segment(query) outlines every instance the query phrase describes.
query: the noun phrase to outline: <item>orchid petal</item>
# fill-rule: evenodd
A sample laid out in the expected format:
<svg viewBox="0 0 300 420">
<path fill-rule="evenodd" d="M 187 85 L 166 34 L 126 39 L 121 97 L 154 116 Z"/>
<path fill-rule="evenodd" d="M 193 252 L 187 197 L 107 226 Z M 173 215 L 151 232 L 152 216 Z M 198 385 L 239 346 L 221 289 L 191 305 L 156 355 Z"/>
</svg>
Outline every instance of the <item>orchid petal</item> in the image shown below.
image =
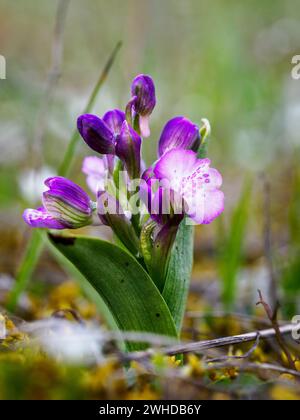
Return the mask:
<svg viewBox="0 0 300 420">
<path fill-rule="evenodd" d="M 154 83 L 151 77 L 147 75 L 141 74 L 136 76 L 132 83 L 131 89 L 132 97 L 136 96 L 136 99 L 134 105 L 135 112 L 140 115 L 146 116 L 151 114 L 156 104 L 155 89 Z"/>
<path fill-rule="evenodd" d="M 125 114 L 123 111 L 116 109 L 109 111 L 105 113 L 102 119 L 114 134 L 115 136 L 119 135 L 121 131 L 122 125 L 125 119 Z"/>
<path fill-rule="evenodd" d="M 131 179 L 137 179 L 140 175 L 140 167 L 141 155 L 140 157 L 141 149 L 141 138 L 132 128 L 126 121 L 124 121 L 122 127 L 116 146 L 116 153 L 119 158 L 124 162 L 126 169 Z"/>
<path fill-rule="evenodd" d="M 57 220 L 47 213 L 45 209 L 26 209 L 23 214 L 23 218 L 26 223 L 30 226 L 34 228 L 38 228 L 59 229 L 65 229 L 66 225 Z"/>
<path fill-rule="evenodd" d="M 78 130 L 84 140 L 90 148 L 101 154 L 115 154 L 115 147 L 114 143 L 115 141 L 114 134 L 106 123 L 95 115 L 88 114 L 84 114 L 79 117 L 77 121 Z"/>
<path fill-rule="evenodd" d="M 161 156 L 168 151 L 175 148 L 189 149 L 196 152 L 200 145 L 200 135 L 198 126 L 186 118 L 181 116 L 172 119 L 166 124 L 162 132 L 159 142 L 159 156 Z"/>
<path fill-rule="evenodd" d="M 51 202 L 51 197 L 61 200 L 71 206 L 75 209 L 85 214 L 90 215 L 91 213 L 90 203 L 90 199 L 83 189 L 76 184 L 69 180 L 63 177 L 53 177 L 46 179 L 45 185 L 50 189 L 43 194 L 46 199 L 44 203 L 44 207 L 48 210 L 47 205 L 48 207 L 49 199 Z"/>
</svg>

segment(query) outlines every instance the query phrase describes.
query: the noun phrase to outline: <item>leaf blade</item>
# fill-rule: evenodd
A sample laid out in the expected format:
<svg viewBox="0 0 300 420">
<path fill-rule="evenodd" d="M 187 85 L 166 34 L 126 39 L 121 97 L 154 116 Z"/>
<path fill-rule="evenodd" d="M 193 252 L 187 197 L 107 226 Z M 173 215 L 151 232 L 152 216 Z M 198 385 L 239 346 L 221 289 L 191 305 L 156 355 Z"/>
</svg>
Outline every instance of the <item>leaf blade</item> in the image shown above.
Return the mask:
<svg viewBox="0 0 300 420">
<path fill-rule="evenodd" d="M 51 241 L 60 252 L 71 261 L 99 293 L 112 314 L 121 331 L 134 331 L 147 332 L 174 337 L 177 337 L 176 328 L 168 307 L 152 280 L 143 268 L 130 254 L 114 244 L 94 238 L 78 236 L 61 236 L 49 235 Z M 127 343 L 128 350 L 137 350 L 143 347 L 140 343 Z"/>
<path fill-rule="evenodd" d="M 194 226 L 186 224 L 186 220 L 183 220 L 179 227 L 173 248 L 170 260 L 167 274 L 165 284 L 162 295 L 168 306 L 174 320 L 178 333 L 180 332 L 182 324 L 190 282 L 193 260 L 193 248 Z"/>
</svg>

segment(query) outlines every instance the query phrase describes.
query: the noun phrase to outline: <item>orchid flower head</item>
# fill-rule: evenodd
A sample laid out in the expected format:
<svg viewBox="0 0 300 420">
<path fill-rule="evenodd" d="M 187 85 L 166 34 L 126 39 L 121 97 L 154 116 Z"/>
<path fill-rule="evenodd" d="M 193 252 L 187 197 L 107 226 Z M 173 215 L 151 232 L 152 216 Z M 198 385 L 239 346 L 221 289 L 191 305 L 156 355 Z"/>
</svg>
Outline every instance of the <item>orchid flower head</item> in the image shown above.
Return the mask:
<svg viewBox="0 0 300 420">
<path fill-rule="evenodd" d="M 45 184 L 49 189 L 43 193 L 43 206 L 36 209 L 26 209 L 23 214 L 23 218 L 26 223 L 32 227 L 36 227 L 54 229 L 73 229 L 88 225 L 92 223 L 93 203 L 81 187 L 80 187 L 68 179 L 61 177 L 51 177 L 46 180 Z"/>
<path fill-rule="evenodd" d="M 178 148 L 168 150 L 153 166 L 151 179 L 159 180 L 162 186 L 158 189 L 159 193 L 153 191 L 149 185 L 149 176 L 147 184 L 148 197 L 151 196 L 151 202 L 161 199 L 168 192 L 171 198 L 171 204 L 175 213 L 179 212 L 188 216 L 197 224 L 207 224 L 211 222 L 224 211 L 224 195 L 220 188 L 222 184 L 222 178 L 219 172 L 215 169 L 210 167 L 210 160 L 206 158 L 204 159 L 198 159 L 195 151 Z M 157 214 L 152 215 L 151 209 L 148 210 L 154 219 L 157 219 Z M 145 190 L 142 195 L 143 200 L 145 196 Z M 143 178 L 147 176 L 144 173 Z M 163 215 L 159 214 L 160 218 Z"/>
<path fill-rule="evenodd" d="M 77 121 L 77 127 L 79 132 L 83 139 L 91 149 L 101 154 L 115 154 L 115 139 L 114 134 L 110 128 L 103 120 L 96 116 L 91 114 L 84 114 L 79 117 Z"/>
<path fill-rule="evenodd" d="M 149 118 L 156 104 L 156 100 L 155 87 L 154 83 L 151 77 L 144 74 L 140 74 L 134 78 L 131 86 L 131 90 L 132 98 L 127 105 L 127 109 L 129 109 L 129 113 L 133 113 L 135 117 L 137 114 L 139 121 L 139 129 L 142 136 L 146 138 L 150 136 L 149 122 Z"/>
</svg>

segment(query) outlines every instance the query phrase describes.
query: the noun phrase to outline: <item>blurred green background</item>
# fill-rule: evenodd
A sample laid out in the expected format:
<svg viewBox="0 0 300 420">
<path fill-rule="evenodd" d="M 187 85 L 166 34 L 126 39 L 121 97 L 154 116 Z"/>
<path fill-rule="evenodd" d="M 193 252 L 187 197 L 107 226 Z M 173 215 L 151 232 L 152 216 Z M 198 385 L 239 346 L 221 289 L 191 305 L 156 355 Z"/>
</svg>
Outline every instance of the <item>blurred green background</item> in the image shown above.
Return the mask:
<svg viewBox="0 0 300 420">
<path fill-rule="evenodd" d="M 0 203 L 1 240 L 0 251 L 0 292 L 10 288 L 30 233 L 20 217 L 27 204 L 34 206 L 42 188 L 42 178 L 56 172 L 68 143 L 71 133 L 109 54 L 120 39 L 123 45 L 97 101 L 94 112 L 101 115 L 109 108 L 124 107 L 130 97 L 130 82 L 137 73 L 148 73 L 154 78 L 157 91 L 157 104 L 151 120 L 152 137 L 143 143 L 147 164 L 156 158 L 156 144 L 164 123 L 173 116 L 182 114 L 199 123 L 201 118 L 208 117 L 212 126 L 209 154 L 214 166 L 223 174 L 226 199 L 226 212 L 211 225 L 197 227 L 193 288 L 202 292 L 206 306 L 252 310 L 257 299 L 256 289 L 260 288 L 270 294 L 272 284 L 277 283 L 276 293 L 282 304 L 283 315 L 288 318 L 299 312 L 300 270 L 300 176 L 298 151 L 300 142 L 300 82 L 291 78 L 291 58 L 300 52 L 300 3 L 295 0 L 208 1 L 194 0 L 71 0 L 66 22 L 62 74 L 48 110 L 46 131 L 42 144 L 35 144 L 39 113 L 51 60 L 53 33 L 57 1 L 0 0 L 0 53 L 7 59 L 7 80 L 0 80 Z M 61 281 L 62 277 L 54 274 L 53 267 L 49 267 L 49 257 L 44 255 L 35 274 L 35 285 Z M 84 185 L 84 177 L 80 173 L 81 159 L 90 152 L 82 142 L 78 145 L 72 180 Z"/>
</svg>

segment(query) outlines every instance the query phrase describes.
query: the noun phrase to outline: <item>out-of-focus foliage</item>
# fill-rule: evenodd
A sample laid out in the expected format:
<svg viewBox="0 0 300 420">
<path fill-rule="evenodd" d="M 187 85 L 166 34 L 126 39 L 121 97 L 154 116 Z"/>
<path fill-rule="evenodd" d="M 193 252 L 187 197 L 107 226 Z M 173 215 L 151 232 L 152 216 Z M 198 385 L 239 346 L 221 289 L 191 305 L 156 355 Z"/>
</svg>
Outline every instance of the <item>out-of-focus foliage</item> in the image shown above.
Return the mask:
<svg viewBox="0 0 300 420">
<path fill-rule="evenodd" d="M 250 348 L 249 344 L 222 350 L 210 350 L 202 355 L 190 354 L 185 356 L 182 363 L 174 357 L 163 356 L 158 349 L 148 360 L 133 360 L 124 367 L 125 354 L 120 353 L 115 342 L 105 338 L 106 331 L 95 315 L 95 308 L 82 299 L 78 287 L 73 283 L 67 283 L 51 291 L 47 305 L 39 299 L 30 297 L 38 321 L 25 322 L 18 318 L 13 319 L 1 314 L 0 363 L 0 399 L 192 399 L 241 399 L 245 398 L 288 399 L 300 399 L 298 380 L 296 376 L 280 372 L 281 366 L 276 363 L 277 355 L 273 347 L 264 342 L 254 349 L 247 359 L 239 359 L 233 365 L 231 357 L 241 356 Z M 227 333 L 242 332 L 246 329 L 245 320 L 229 316 L 225 317 L 217 317 L 193 319 L 187 316 L 184 323 L 184 337 L 189 340 L 198 330 L 212 338 Z M 261 367 L 260 363 L 271 362 L 279 368 L 278 372 Z M 228 366 L 208 361 L 216 357 L 227 358 Z M 255 328 L 255 318 L 246 320 L 247 328 Z M 56 307 L 74 309 L 57 312 L 45 317 Z M 300 365 L 298 361 L 296 367 L 300 373 Z M 190 299 L 189 310 L 194 306 Z M 89 326 L 90 322 L 94 322 L 94 329 Z M 91 348 L 95 354 L 90 353 Z M 81 316 L 85 316 L 84 322 Z"/>
<path fill-rule="evenodd" d="M 222 285 L 222 299 L 226 309 L 230 309 L 233 305 L 235 301 L 237 293 L 237 286 L 236 281 L 239 269 L 241 265 L 241 261 L 248 217 L 249 206 L 251 194 L 251 186 L 249 181 L 247 181 L 244 186 L 241 196 L 236 207 L 233 211 L 230 223 L 230 230 L 226 235 L 220 230 L 219 240 L 220 246 L 220 274 Z"/>
</svg>

